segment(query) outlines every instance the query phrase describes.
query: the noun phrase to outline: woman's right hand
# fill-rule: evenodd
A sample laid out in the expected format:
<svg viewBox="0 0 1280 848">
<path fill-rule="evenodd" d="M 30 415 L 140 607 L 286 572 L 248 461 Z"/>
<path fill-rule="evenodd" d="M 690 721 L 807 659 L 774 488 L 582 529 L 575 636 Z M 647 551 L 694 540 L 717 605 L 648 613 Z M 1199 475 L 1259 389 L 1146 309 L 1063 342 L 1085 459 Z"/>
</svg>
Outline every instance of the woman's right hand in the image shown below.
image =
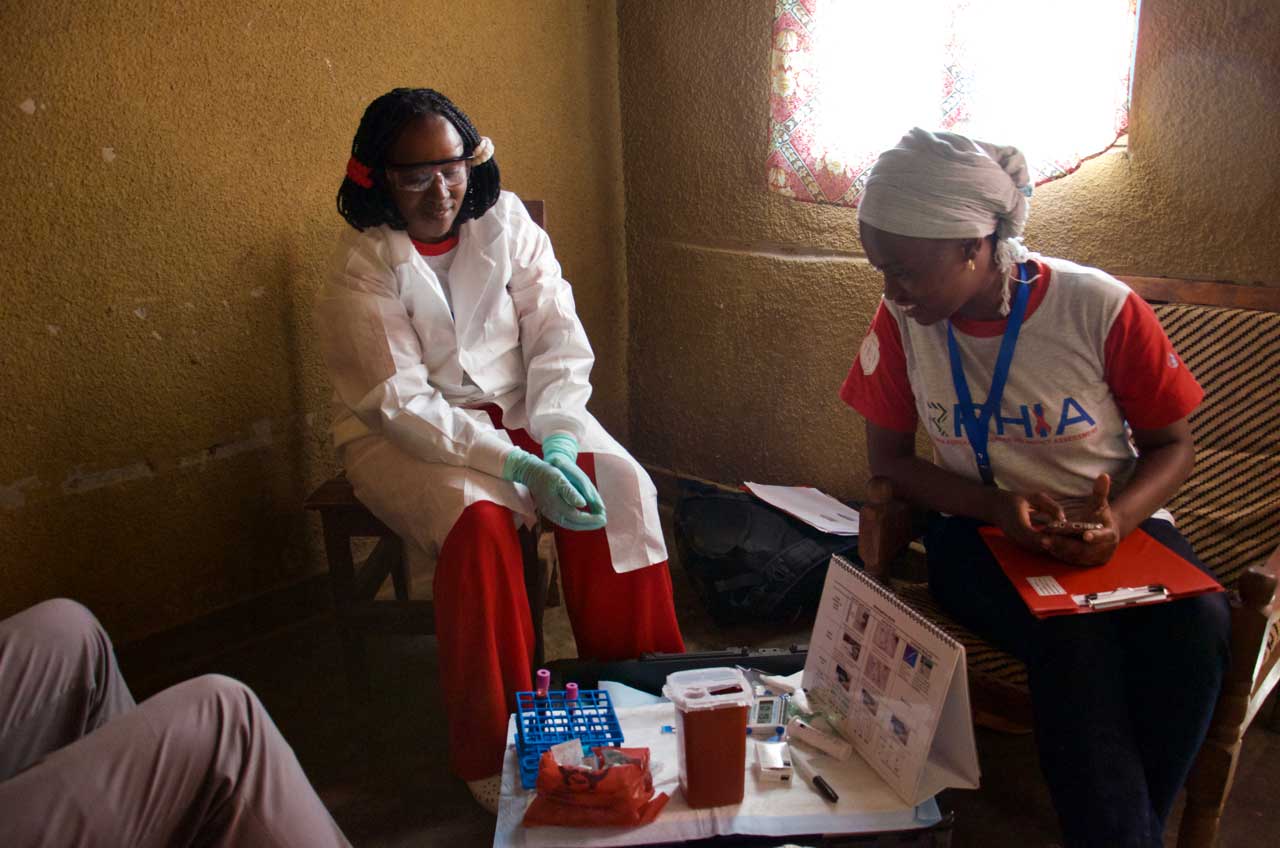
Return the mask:
<svg viewBox="0 0 1280 848">
<path fill-rule="evenodd" d="M 1032 516 L 1044 516 L 1044 523 L 1064 520 L 1066 516 L 1062 506 L 1048 494 L 1041 492 L 1023 494 L 996 489 L 993 522 L 1014 542 L 1027 549 L 1045 553 L 1052 541 L 1048 535 L 1037 528 Z"/>
<path fill-rule="evenodd" d="M 607 520 L 602 507 L 599 513 L 583 512 L 586 502 L 563 472 L 539 458 L 517 447 L 508 457 L 503 467 L 503 476 L 507 480 L 524 484 L 529 490 L 534 499 L 540 513 L 556 524 L 569 530 L 582 531 L 596 530 L 605 526 Z"/>
</svg>

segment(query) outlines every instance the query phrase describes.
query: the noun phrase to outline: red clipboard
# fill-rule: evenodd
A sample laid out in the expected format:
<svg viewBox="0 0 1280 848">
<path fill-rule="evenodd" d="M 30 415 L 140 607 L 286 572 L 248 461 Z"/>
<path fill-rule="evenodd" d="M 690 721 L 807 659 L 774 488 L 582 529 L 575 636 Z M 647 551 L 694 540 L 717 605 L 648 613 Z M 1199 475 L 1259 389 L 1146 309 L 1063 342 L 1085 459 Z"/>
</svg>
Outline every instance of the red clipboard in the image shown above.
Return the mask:
<svg viewBox="0 0 1280 848">
<path fill-rule="evenodd" d="M 1089 613 L 1165 601 L 1224 590 L 1216 580 L 1140 529 L 1134 530 L 1120 544 L 1109 562 L 1101 566 L 1083 568 L 1066 564 L 1047 555 L 1024 549 L 1011 541 L 997 527 L 981 527 L 979 532 L 1033 615 L 1040 618 L 1068 614 Z"/>
</svg>

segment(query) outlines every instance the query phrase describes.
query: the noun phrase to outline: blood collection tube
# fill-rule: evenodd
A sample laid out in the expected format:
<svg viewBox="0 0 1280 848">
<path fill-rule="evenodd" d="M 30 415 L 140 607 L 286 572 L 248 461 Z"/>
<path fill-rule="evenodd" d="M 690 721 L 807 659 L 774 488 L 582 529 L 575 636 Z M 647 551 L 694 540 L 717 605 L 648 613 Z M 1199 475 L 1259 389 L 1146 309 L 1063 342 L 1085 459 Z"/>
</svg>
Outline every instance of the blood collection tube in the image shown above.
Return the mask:
<svg viewBox="0 0 1280 848">
<path fill-rule="evenodd" d="M 535 695 L 539 698 L 547 698 L 548 692 L 550 686 L 551 672 L 547 669 L 537 669 L 536 676 Z"/>
<path fill-rule="evenodd" d="M 568 682 L 565 687 L 565 701 L 575 701 L 578 699 L 579 689 L 578 684 L 574 682 Z"/>
</svg>

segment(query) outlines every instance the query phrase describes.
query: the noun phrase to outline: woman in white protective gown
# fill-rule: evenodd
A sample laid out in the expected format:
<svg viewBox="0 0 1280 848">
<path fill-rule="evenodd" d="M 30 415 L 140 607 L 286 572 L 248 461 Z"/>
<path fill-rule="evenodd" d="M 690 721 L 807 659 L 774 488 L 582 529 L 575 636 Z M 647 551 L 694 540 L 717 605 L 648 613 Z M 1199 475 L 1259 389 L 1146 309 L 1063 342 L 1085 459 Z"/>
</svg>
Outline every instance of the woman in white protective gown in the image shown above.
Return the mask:
<svg viewBox="0 0 1280 848">
<path fill-rule="evenodd" d="M 410 558 L 437 555 L 434 584 L 442 693 L 448 712 L 451 767 L 483 804 L 494 809 L 513 692 L 531 688 L 530 667 L 534 643 L 516 527 L 540 514 L 554 523 L 564 594 L 580 657 L 602 660 L 632 658 L 646 651 L 683 652 L 654 487 L 645 471 L 587 410 L 593 354 L 548 239 L 515 195 L 501 190 L 492 144 L 448 98 L 430 89 L 394 89 L 368 105 L 355 136 L 337 207 L 348 222 L 316 305 L 322 353 L 335 389 L 333 437 L 343 465 L 359 499 L 403 539 Z"/>
</svg>

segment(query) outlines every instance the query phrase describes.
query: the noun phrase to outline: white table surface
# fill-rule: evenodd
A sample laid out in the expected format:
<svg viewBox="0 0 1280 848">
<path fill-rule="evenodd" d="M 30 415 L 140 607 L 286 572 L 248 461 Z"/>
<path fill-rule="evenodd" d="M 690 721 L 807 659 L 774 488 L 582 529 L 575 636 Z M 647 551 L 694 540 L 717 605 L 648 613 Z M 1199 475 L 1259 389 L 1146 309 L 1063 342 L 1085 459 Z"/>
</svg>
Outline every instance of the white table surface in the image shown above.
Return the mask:
<svg viewBox="0 0 1280 848">
<path fill-rule="evenodd" d="M 839 802 L 832 805 L 796 775 L 789 784 L 757 780 L 753 742 L 748 740 L 744 799 L 741 804 L 698 810 L 688 808 L 678 784 L 677 733 L 662 733 L 663 725 L 675 725 L 674 705 L 664 702 L 655 705 L 617 709 L 627 747 L 648 747 L 656 792 L 665 792 L 672 797 L 653 823 L 638 828 L 596 828 L 524 827 L 521 820 L 535 792 L 521 788 L 513 745 L 507 749 L 494 842 L 495 848 L 549 846 L 623 846 L 685 841 L 729 834 L 780 836 L 829 833 L 865 833 L 924 829 L 942 819 L 934 798 L 914 808 L 902 801 L 857 754 L 842 763 L 808 749 L 811 763 L 839 794 Z M 802 745 L 793 745 L 793 757 L 806 756 Z M 514 716 L 508 727 L 508 738 L 515 734 Z"/>
</svg>

